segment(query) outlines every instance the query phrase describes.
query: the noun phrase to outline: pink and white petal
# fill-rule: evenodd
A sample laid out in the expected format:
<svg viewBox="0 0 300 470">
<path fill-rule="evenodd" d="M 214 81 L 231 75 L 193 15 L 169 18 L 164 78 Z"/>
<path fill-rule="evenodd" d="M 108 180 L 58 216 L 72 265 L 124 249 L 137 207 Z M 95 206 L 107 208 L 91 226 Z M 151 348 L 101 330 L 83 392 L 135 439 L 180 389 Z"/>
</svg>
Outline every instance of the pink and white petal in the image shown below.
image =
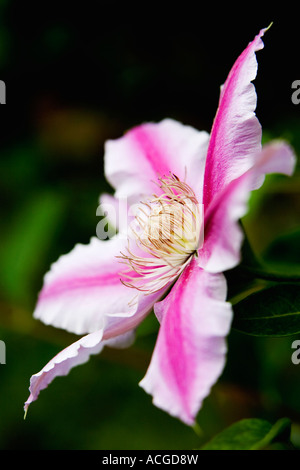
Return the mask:
<svg viewBox="0 0 300 470">
<path fill-rule="evenodd" d="M 128 331 L 125 333 L 107 340 L 105 342 L 105 346 L 108 346 L 112 348 L 119 349 L 124 349 L 129 347 L 134 343 L 135 339 L 135 329 Z"/>
<path fill-rule="evenodd" d="M 87 362 L 90 356 L 96 354 L 100 353 L 104 346 L 116 348 L 125 348 L 130 346 L 133 342 L 135 338 L 135 329 L 139 324 L 151 310 L 154 304 L 163 294 L 169 286 L 164 289 L 149 296 L 139 295 L 134 308 L 134 315 L 121 317 L 111 316 L 102 317 L 102 325 L 100 329 L 83 337 L 59 353 L 51 360 L 47 364 L 39 373 L 33 375 L 30 380 L 30 395 L 25 404 L 25 414 L 29 405 L 38 398 L 40 391 L 46 388 L 56 377 L 67 375 L 73 367 Z"/>
<path fill-rule="evenodd" d="M 262 29 L 259 33 L 237 59 L 228 76 L 221 90 L 218 109 L 213 124 L 207 155 L 204 182 L 204 202 L 206 211 L 213 200 L 230 182 L 244 173 L 253 165 L 255 157 L 261 149 L 261 126 L 255 114 L 256 103 L 257 99 L 255 88 L 251 82 L 255 79 L 257 72 L 257 62 L 255 52 L 262 49 L 264 45 L 261 38 L 267 29 Z"/>
<path fill-rule="evenodd" d="M 167 175 L 171 172 L 177 175 L 181 180 L 185 180 L 200 197 L 202 193 L 205 160 L 209 137 L 206 132 L 200 132 L 193 128 L 182 124 L 171 119 L 166 119 L 158 123 L 148 123 L 135 127 L 127 132 L 124 136 L 116 140 L 108 140 L 105 145 L 105 170 L 106 178 L 115 189 L 117 198 L 129 197 L 130 203 L 139 202 L 141 198 L 149 196 L 158 191 L 156 184 L 158 176 Z"/>
<path fill-rule="evenodd" d="M 103 335 L 103 339 L 108 347 L 123 348 L 130 346 L 135 341 L 135 332 L 136 328 L 145 318 L 153 308 L 156 302 L 167 292 L 171 284 L 167 284 L 164 288 L 152 294 L 145 295 L 140 293 L 137 296 L 135 307 L 135 313 L 131 316 L 124 316 L 122 317 L 114 315 L 107 315 L 105 322 L 105 326 Z"/>
<path fill-rule="evenodd" d="M 116 258 L 124 248 L 127 242 L 125 238 L 117 236 L 111 240 L 103 241 L 93 237 L 88 245 L 79 244 L 68 254 L 60 257 L 58 261 L 52 265 L 50 271 L 45 275 L 43 288 L 40 293 L 34 314 L 35 318 L 53 326 L 58 327 L 77 334 L 84 334 L 99 330 L 103 324 L 103 318 L 108 315 L 132 316 L 136 308 L 128 305 L 136 293 L 126 287 L 120 282 L 120 273 L 126 269 Z"/>
<path fill-rule="evenodd" d="M 105 344 L 102 341 L 103 331 L 99 330 L 82 338 L 63 350 L 52 359 L 47 364 L 39 373 L 33 375 L 30 380 L 30 388 L 29 386 L 30 395 L 25 404 L 24 408 L 26 416 L 29 405 L 38 398 L 40 391 L 48 387 L 48 386 L 56 377 L 67 375 L 73 367 L 84 363 L 88 361 L 90 356 L 100 352 Z"/>
<path fill-rule="evenodd" d="M 211 205 L 205 216 L 204 243 L 201 250 L 199 250 L 200 265 L 210 272 L 222 272 L 232 268 L 239 264 L 241 254 L 240 252 L 243 239 L 243 234 L 238 222 L 247 212 L 248 208 L 248 203 L 251 191 L 260 187 L 264 180 L 265 174 L 272 173 L 281 173 L 290 176 L 294 170 L 296 159 L 292 149 L 289 145 L 281 141 L 274 141 L 264 146 L 262 151 L 254 166 L 244 174 L 232 182 L 220 192 Z"/>
<path fill-rule="evenodd" d="M 241 255 L 240 251 L 244 236 L 238 222 L 247 212 L 249 197 L 254 180 L 250 178 L 246 174 L 235 180 L 220 193 L 218 198 L 216 198 L 205 218 L 204 238 L 204 242 L 199 252 L 199 262 L 206 271 L 213 273 L 219 273 L 230 269 L 239 264 Z"/>
<path fill-rule="evenodd" d="M 256 178 L 254 176 L 254 189 L 258 189 L 262 184 L 264 180 L 264 176 L 267 174 L 277 173 L 292 176 L 296 165 L 296 156 L 293 150 L 289 144 L 281 140 L 273 140 L 263 146 L 261 154 L 255 164 L 253 171 Z"/>
<path fill-rule="evenodd" d="M 109 341 L 109 344 L 117 344 L 122 338 L 120 337 L 130 331 L 133 331 L 145 318 L 153 308 L 156 302 L 160 300 L 170 287 L 172 283 L 169 283 L 159 290 L 151 294 L 145 294 L 141 293 L 137 294 L 134 306 L 134 314 L 130 316 L 126 315 L 117 315 L 111 314 L 106 316 L 103 338 L 105 341 Z"/>
<path fill-rule="evenodd" d="M 210 393 L 210 389 L 220 376 L 224 367 L 227 348 L 225 339 L 230 329 L 232 317 L 232 309 L 230 304 L 226 302 L 226 282 L 222 274 L 211 274 L 206 272 L 198 266 L 197 260 L 194 258 L 184 271 L 166 298 L 155 305 L 155 312 L 161 320 L 161 325 L 151 362 L 145 377 L 140 383 L 147 393 L 153 395 L 153 403 L 173 416 L 177 417 L 187 424 L 192 425 L 205 397 Z"/>
</svg>

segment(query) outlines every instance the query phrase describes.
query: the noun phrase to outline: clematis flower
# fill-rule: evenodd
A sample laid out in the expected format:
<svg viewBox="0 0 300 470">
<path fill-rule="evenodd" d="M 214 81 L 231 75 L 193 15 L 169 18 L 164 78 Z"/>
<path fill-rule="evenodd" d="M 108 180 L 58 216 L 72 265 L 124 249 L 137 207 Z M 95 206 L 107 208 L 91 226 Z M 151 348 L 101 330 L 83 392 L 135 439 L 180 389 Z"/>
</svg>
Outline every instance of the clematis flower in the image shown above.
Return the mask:
<svg viewBox="0 0 300 470">
<path fill-rule="evenodd" d="M 105 143 L 105 171 L 107 179 L 115 189 L 114 197 L 104 196 L 103 202 L 109 200 L 116 205 L 123 197 L 139 208 L 127 236 L 121 231 L 109 240 L 104 241 L 94 237 L 87 246 L 79 244 L 68 254 L 60 258 L 46 275 L 33 317 L 48 324 L 82 336 L 79 340 L 59 353 L 38 373 L 31 377 L 29 397 L 25 404 L 25 411 L 55 377 L 65 375 L 75 366 L 86 362 L 91 355 L 99 353 L 104 346 L 125 347 L 132 343 L 135 329 L 153 309 L 160 324 L 157 340 L 149 368 L 140 384 L 153 398 L 154 404 L 189 425 L 193 424 L 203 401 L 222 373 L 226 358 L 226 336 L 230 330 L 233 313 L 230 303 L 226 301 L 227 287 L 223 272 L 239 264 L 243 235 L 237 221 L 246 214 L 250 192 L 260 187 L 266 173 L 292 174 L 295 162 L 294 154 L 286 143 L 277 140 L 261 148 L 261 126 L 255 114 L 256 92 L 253 84 L 257 71 L 256 51 L 263 48 L 264 28 L 239 56 L 221 89 L 219 104 L 210 135 L 170 119 L 157 123 L 147 123 L 133 128 L 119 139 Z"/>
</svg>

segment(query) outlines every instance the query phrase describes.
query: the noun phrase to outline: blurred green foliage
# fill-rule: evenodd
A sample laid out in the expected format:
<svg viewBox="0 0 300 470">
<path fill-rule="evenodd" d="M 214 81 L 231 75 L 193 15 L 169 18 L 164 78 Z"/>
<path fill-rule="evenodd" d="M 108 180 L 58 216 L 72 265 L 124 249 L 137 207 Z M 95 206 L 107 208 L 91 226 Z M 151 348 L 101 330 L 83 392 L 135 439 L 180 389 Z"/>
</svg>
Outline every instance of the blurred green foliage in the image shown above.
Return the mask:
<svg viewBox="0 0 300 470">
<path fill-rule="evenodd" d="M 291 363 L 291 343 L 294 338 L 257 338 L 244 335 L 233 330 L 228 339 L 228 361 L 223 376 L 206 400 L 198 418 L 200 435 L 153 406 L 150 399 L 138 385 L 146 371 L 159 327 L 154 317 L 149 317 L 139 329 L 135 344 L 128 350 L 106 350 L 83 366 L 75 369 L 65 378 L 56 379 L 29 411 L 27 419 L 23 422 L 23 404 L 28 395 L 29 378 L 60 350 L 74 340 L 73 335 L 43 325 L 31 318 L 44 273 L 60 255 L 71 250 L 76 242 L 86 243 L 94 235 L 97 222 L 96 210 L 100 193 L 111 189 L 103 177 L 103 147 L 105 140 L 118 137 L 128 128 L 143 121 L 172 117 L 201 129 L 209 130 L 217 107 L 219 88 L 237 55 L 259 30 L 271 21 L 267 17 L 232 27 L 227 21 L 215 24 L 214 30 L 207 29 L 204 19 L 192 18 L 193 14 L 160 23 L 156 14 L 135 22 L 128 6 L 126 19 L 116 5 L 114 13 L 104 1 L 101 16 L 88 8 L 63 12 L 61 4 L 52 3 L 45 11 L 34 2 L 0 1 L 0 76 L 7 84 L 7 105 L 1 109 L 0 174 L 1 217 L 0 222 L 0 339 L 6 342 L 7 363 L 0 366 L 0 449 L 189 449 L 198 448 L 229 425 L 243 418 L 258 418 L 274 422 L 286 415 L 292 422 L 292 442 L 300 447 L 300 367 Z M 272 176 L 251 199 L 250 210 L 243 223 L 255 253 L 286 273 L 300 273 L 300 165 L 292 178 Z M 260 54 L 261 63 L 257 83 L 259 116 L 265 130 L 263 138 L 286 137 L 300 155 L 300 111 L 290 101 L 290 83 L 297 78 L 294 66 L 278 48 L 288 27 L 278 21 L 267 35 L 265 51 Z M 293 39 L 285 34 L 286 48 L 294 47 Z"/>
<path fill-rule="evenodd" d="M 293 447 L 290 442 L 291 424 L 288 419 L 283 418 L 277 422 L 272 426 L 268 421 L 256 419 L 246 419 L 232 425 L 216 436 L 201 448 L 205 450 L 268 450 L 272 449 L 281 450 L 291 450 Z"/>
</svg>

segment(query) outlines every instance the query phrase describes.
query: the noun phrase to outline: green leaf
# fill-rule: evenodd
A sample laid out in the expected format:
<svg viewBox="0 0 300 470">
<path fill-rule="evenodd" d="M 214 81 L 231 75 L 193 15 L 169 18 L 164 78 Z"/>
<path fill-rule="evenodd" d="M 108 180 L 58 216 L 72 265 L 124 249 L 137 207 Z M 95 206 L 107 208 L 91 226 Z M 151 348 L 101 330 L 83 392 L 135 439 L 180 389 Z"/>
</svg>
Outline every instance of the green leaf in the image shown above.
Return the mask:
<svg viewBox="0 0 300 470">
<path fill-rule="evenodd" d="M 37 194 L 22 204 L 11 225 L 7 227 L 7 233 L 0 247 L 0 261 L 1 287 L 5 293 L 6 297 L 16 300 L 26 301 L 30 294 L 33 281 L 38 270 L 52 242 L 54 235 L 62 220 L 64 213 L 64 201 L 55 191 L 44 191 Z"/>
<path fill-rule="evenodd" d="M 236 268 L 237 272 L 241 275 L 247 276 L 253 279 L 260 279 L 273 282 L 300 282 L 300 276 L 298 268 L 298 273 L 293 274 L 290 268 L 288 272 L 284 272 L 281 268 L 281 271 L 275 270 L 274 269 L 270 270 L 270 266 L 264 266 L 256 267 L 241 265 Z"/>
<path fill-rule="evenodd" d="M 289 284 L 282 283 L 273 286 L 250 295 L 233 306 L 234 314 L 233 328 L 242 332 L 256 336 L 286 336 L 300 333 L 300 287 L 296 284 Z"/>
<path fill-rule="evenodd" d="M 273 425 L 266 420 L 256 419 L 245 419 L 233 424 L 213 438 L 200 449 L 203 450 L 261 450 L 271 448 L 273 443 L 279 443 L 281 448 L 291 448 L 290 440 L 291 424 L 290 420 L 286 418 L 282 418 Z"/>
</svg>

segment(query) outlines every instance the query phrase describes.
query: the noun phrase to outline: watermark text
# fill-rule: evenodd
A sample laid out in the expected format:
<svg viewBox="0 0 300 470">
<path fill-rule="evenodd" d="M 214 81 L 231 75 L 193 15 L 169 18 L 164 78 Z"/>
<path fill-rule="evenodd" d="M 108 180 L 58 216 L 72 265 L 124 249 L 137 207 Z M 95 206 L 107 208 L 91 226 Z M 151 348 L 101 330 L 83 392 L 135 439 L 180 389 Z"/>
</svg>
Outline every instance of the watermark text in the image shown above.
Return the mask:
<svg viewBox="0 0 300 470">
<path fill-rule="evenodd" d="M 6 364 L 6 346 L 4 341 L 0 340 L 0 364 Z"/>
<path fill-rule="evenodd" d="M 300 364 L 300 340 L 294 340 L 291 346 L 293 350 L 294 348 L 295 350 L 292 354 L 291 359 L 293 364 L 296 365 Z"/>
<path fill-rule="evenodd" d="M 6 104 L 6 86 L 4 81 L 2 80 L 0 80 L 0 104 Z"/>
<path fill-rule="evenodd" d="M 292 103 L 295 105 L 298 105 L 300 102 L 300 80 L 294 80 L 291 86 L 292 89 L 294 90 L 291 96 Z"/>
</svg>

